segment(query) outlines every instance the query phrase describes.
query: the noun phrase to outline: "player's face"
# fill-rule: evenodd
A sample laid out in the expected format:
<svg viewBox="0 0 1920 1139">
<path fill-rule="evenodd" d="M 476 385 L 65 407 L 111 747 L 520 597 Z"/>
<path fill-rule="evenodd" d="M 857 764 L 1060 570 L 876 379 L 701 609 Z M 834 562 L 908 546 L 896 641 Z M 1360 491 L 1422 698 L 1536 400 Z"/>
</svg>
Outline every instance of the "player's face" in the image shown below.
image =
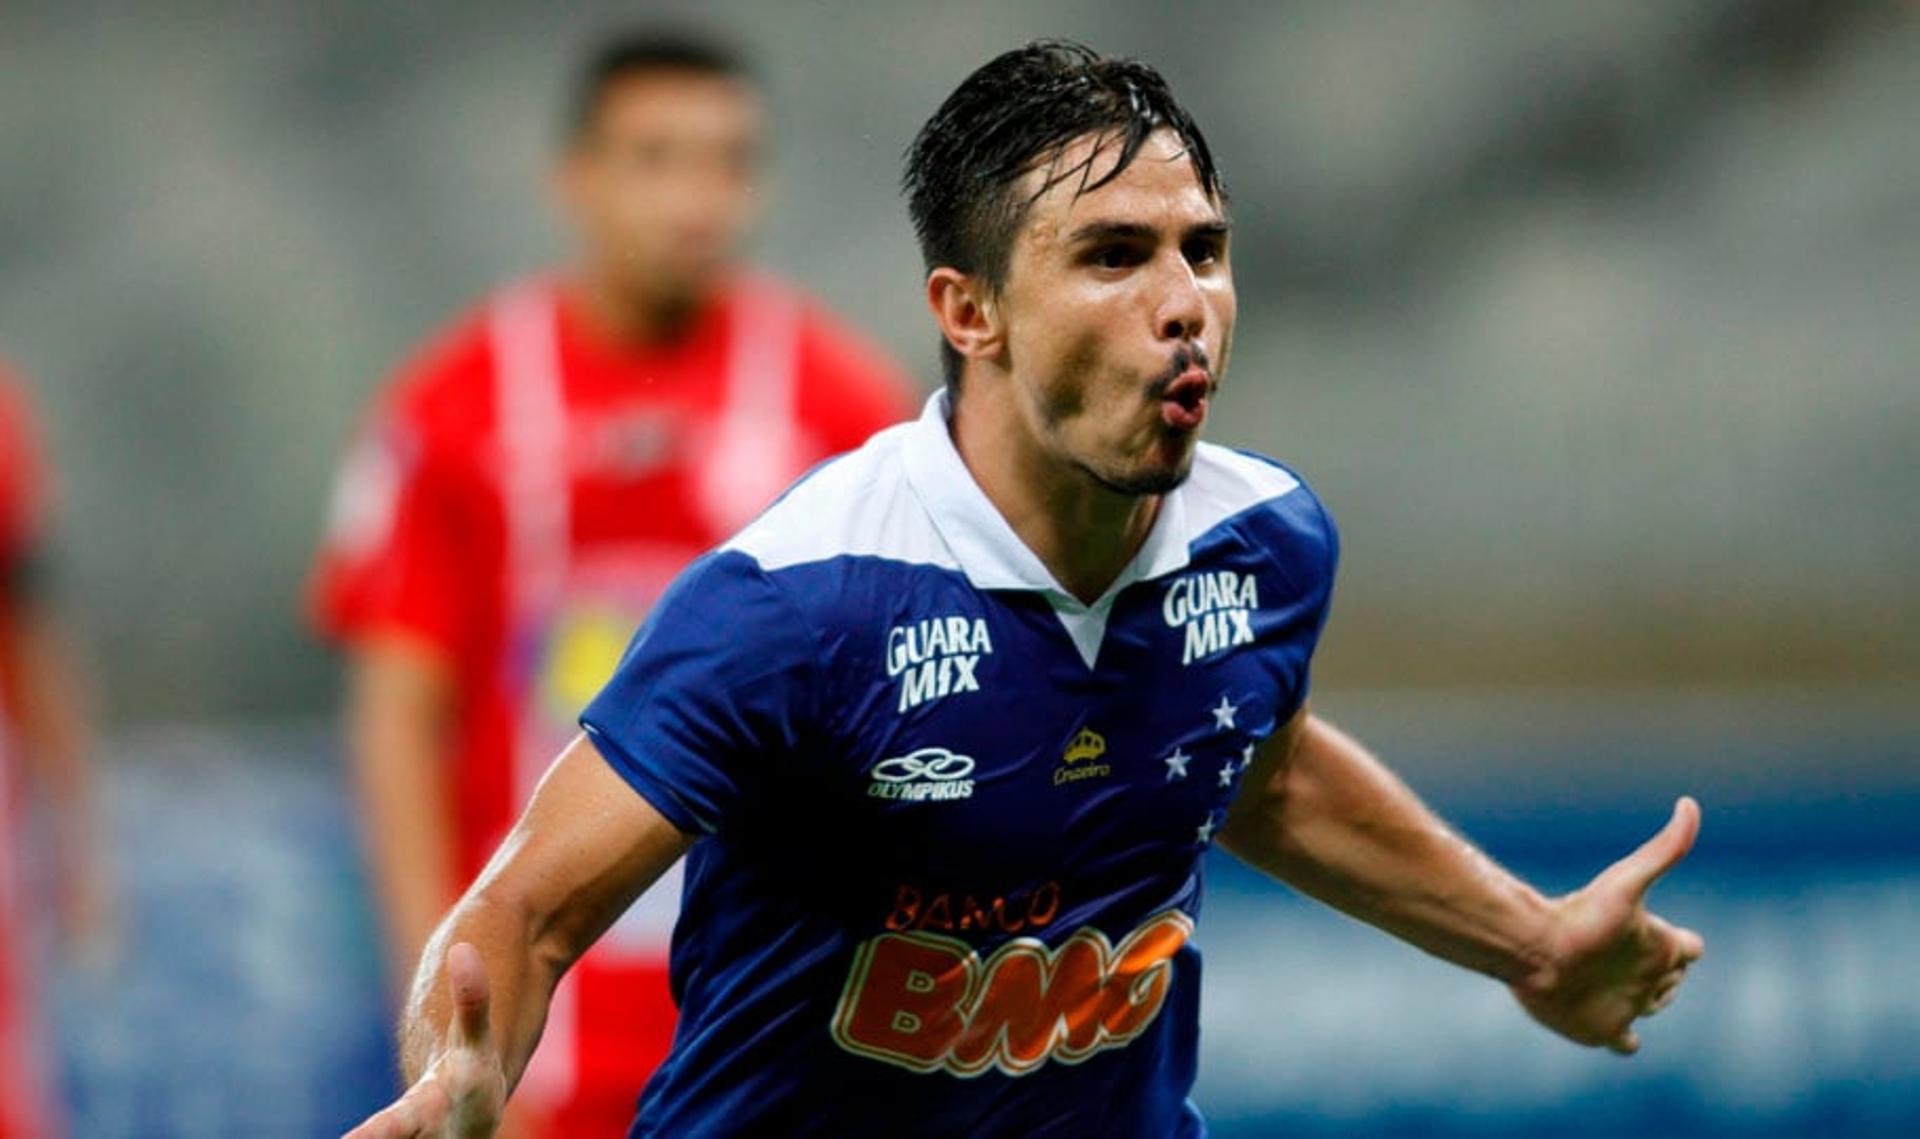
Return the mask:
<svg viewBox="0 0 1920 1139">
<path fill-rule="evenodd" d="M 622 288 L 643 300 L 673 305 L 694 300 L 714 282 L 757 214 L 762 112 L 757 95 L 740 80 L 691 72 L 658 71 L 618 78 L 607 87 L 593 122 L 567 154 L 561 172 L 561 188 L 569 214 L 587 244 L 587 255 Z"/>
<path fill-rule="evenodd" d="M 1149 138 L 1128 168 L 1104 187 L 1076 196 L 1081 179 L 1071 175 L 1035 202 L 1015 243 L 999 305 L 1005 325 L 1007 359 L 1025 422 L 1043 448 L 1112 489 L 1131 494 L 1163 493 L 1185 478 L 1217 384 L 1226 367 L 1236 303 L 1228 256 L 1228 228 L 1220 203 L 1204 192 L 1176 135 L 1162 130 Z M 1083 163 L 1096 144 L 1090 137 L 1066 148 L 1060 169 Z M 1111 143 L 1093 161 L 1095 182 L 1111 168 L 1119 148 Z M 1036 187 L 1045 171 L 1027 176 Z"/>
</svg>

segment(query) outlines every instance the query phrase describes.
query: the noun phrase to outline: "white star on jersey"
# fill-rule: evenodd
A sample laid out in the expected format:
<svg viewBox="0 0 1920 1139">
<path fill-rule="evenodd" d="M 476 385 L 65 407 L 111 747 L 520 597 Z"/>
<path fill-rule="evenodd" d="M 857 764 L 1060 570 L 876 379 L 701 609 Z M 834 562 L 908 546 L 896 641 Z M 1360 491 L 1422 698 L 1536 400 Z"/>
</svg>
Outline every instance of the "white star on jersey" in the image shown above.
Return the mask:
<svg viewBox="0 0 1920 1139">
<path fill-rule="evenodd" d="M 1236 769 L 1234 763 L 1229 759 L 1222 767 L 1219 773 L 1219 784 L 1222 788 L 1231 787 Z"/>
<path fill-rule="evenodd" d="M 1210 812 L 1206 819 L 1196 830 L 1196 842 L 1203 846 L 1210 841 L 1216 827 Z"/>
<path fill-rule="evenodd" d="M 1253 761 L 1257 743 L 1250 741 L 1243 750 L 1241 754 L 1241 761 L 1240 770 L 1244 771 L 1250 768 Z"/>
<path fill-rule="evenodd" d="M 1216 727 L 1225 730 L 1235 729 L 1235 715 L 1238 709 L 1238 705 L 1230 703 L 1227 695 L 1223 694 L 1219 705 L 1211 710 L 1216 720 Z"/>
<path fill-rule="evenodd" d="M 1187 776 L 1187 765 L 1191 758 L 1176 746 L 1175 752 L 1168 756 L 1164 761 L 1168 769 L 1166 780 L 1183 779 Z"/>
</svg>

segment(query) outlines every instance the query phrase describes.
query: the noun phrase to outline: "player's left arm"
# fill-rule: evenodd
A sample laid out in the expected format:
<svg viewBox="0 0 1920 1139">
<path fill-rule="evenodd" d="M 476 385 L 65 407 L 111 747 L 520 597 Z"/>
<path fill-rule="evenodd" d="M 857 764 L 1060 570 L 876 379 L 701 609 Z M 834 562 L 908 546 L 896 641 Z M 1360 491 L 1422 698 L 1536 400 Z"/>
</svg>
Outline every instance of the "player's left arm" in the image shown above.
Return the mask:
<svg viewBox="0 0 1920 1139">
<path fill-rule="evenodd" d="M 111 886 L 96 815 L 84 689 L 65 630 L 42 583 L 46 568 L 34 551 L 17 558 L 3 570 L 9 617 L 0 623 L 0 674 L 6 677 L 23 762 L 35 788 L 50 808 L 61 927 L 69 945 L 87 954 L 111 952 Z"/>
<path fill-rule="evenodd" d="M 1704 953 L 1703 938 L 1651 914 L 1644 899 L 1653 883 L 1688 853 L 1699 828 L 1699 809 L 1691 798 L 1681 799 L 1665 829 L 1572 894 L 1549 899 L 1511 874 L 1448 827 L 1402 782 L 1352 738 L 1304 709 L 1264 743 L 1220 834 L 1221 845 L 1243 860 L 1302 891 L 1438 956 L 1503 981 L 1534 1019 L 1574 1041 L 1630 1054 L 1639 1044 L 1631 1024 L 1670 1003 L 1687 967 Z"/>
</svg>

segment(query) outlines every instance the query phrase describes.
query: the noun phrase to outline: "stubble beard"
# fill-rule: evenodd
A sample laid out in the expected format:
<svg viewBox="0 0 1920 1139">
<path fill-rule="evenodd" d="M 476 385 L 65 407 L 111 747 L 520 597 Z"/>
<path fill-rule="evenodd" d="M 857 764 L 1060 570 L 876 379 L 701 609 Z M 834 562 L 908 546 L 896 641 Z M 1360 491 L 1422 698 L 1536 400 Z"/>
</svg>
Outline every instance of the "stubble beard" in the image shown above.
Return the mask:
<svg viewBox="0 0 1920 1139">
<path fill-rule="evenodd" d="M 1154 496 L 1167 494 L 1181 486 L 1190 475 L 1193 463 L 1193 451 L 1189 450 L 1182 460 L 1171 468 L 1126 472 L 1103 471 L 1083 461 L 1075 465 L 1103 488 L 1119 495 L 1130 497 Z"/>
</svg>

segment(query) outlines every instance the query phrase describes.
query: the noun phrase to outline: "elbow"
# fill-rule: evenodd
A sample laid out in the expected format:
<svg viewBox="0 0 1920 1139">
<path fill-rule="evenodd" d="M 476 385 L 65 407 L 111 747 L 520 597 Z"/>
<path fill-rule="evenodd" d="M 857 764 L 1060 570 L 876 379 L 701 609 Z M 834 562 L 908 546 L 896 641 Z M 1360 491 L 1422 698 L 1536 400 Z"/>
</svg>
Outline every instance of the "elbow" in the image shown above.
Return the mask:
<svg viewBox="0 0 1920 1139">
<path fill-rule="evenodd" d="M 1220 845 L 1236 857 L 1271 874 L 1281 875 L 1293 853 L 1288 818 L 1290 808 L 1296 800 L 1296 790 L 1284 769 L 1268 771 L 1244 785 L 1231 806 L 1219 833 Z"/>
</svg>

